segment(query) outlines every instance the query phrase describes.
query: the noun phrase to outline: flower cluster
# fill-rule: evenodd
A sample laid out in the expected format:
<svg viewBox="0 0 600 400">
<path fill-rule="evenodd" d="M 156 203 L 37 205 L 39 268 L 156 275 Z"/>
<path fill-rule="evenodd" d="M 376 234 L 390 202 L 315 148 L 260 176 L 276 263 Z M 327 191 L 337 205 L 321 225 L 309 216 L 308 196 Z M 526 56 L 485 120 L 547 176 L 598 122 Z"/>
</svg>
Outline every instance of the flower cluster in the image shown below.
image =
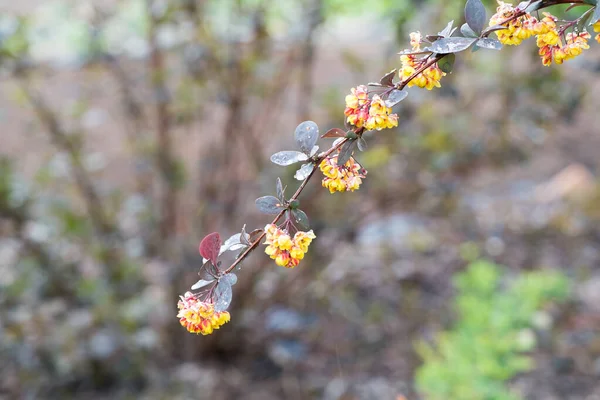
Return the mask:
<svg viewBox="0 0 600 400">
<path fill-rule="evenodd" d="M 587 43 L 591 36 L 588 32 L 568 33 L 564 38 L 564 44 L 556 25 L 555 19 L 552 15 L 545 13 L 545 17 L 536 25 L 537 40 L 537 44 L 543 65 L 548 66 L 554 61 L 557 64 L 561 64 L 566 60 L 576 57 L 585 49 L 590 48 Z"/>
<path fill-rule="evenodd" d="M 490 27 L 502 24 L 506 26 L 506 29 L 496 31 L 496 34 L 500 42 L 506 45 L 520 45 L 524 39 L 525 40 L 536 34 L 536 26 L 537 22 L 536 18 L 527 13 L 521 16 L 515 18 L 519 10 L 515 9 L 511 4 L 500 1 L 499 0 L 496 14 L 492 16 L 489 22 Z M 504 22 L 508 20 L 510 22 Z"/>
<path fill-rule="evenodd" d="M 215 312 L 213 303 L 200 301 L 192 292 L 186 292 L 184 296 L 180 296 L 178 307 L 179 311 L 177 316 L 180 320 L 180 324 L 192 333 L 206 335 L 210 334 L 221 326 L 230 321 L 230 315 L 227 311 Z"/>
<path fill-rule="evenodd" d="M 441 87 L 440 81 L 442 77 L 446 75 L 439 67 L 436 62 L 434 63 L 408 82 L 407 86 L 410 87 L 415 86 L 431 90 L 435 87 Z M 401 56 L 401 63 L 402 65 L 399 71 L 400 79 L 404 81 L 412 76 L 419 68 L 423 66 L 427 59 L 419 58 L 414 54 L 405 54 Z M 420 32 L 412 32 L 410 35 L 410 41 L 413 51 L 420 51 L 421 36 Z"/>
<path fill-rule="evenodd" d="M 346 108 L 344 112 L 347 118 L 348 123 L 359 128 L 365 128 L 368 130 L 380 130 L 388 128 L 392 128 L 398 126 L 398 118 L 396 114 L 392 114 L 391 108 L 386 106 L 384 101 L 378 95 L 374 95 L 371 101 L 368 96 L 368 90 L 366 86 L 362 85 L 351 89 L 351 94 L 347 95 L 345 99 L 346 103 Z"/>
<path fill-rule="evenodd" d="M 273 224 L 268 224 L 265 228 L 266 237 L 265 242 L 266 246 L 265 253 L 275 260 L 276 264 L 288 268 L 295 268 L 304 257 L 312 240 L 316 237 L 312 230 L 306 232 L 300 231 L 296 232 L 293 238 L 289 235 L 289 233 Z"/>
<path fill-rule="evenodd" d="M 322 181 L 322 186 L 329 189 L 330 193 L 347 191 L 353 191 L 359 189 L 363 178 L 365 178 L 367 172 L 362 167 L 362 166 L 351 157 L 343 166 L 339 166 L 337 163 L 338 156 L 333 156 L 329 158 L 326 158 L 320 163 L 319 168 L 325 176 Z"/>
<path fill-rule="evenodd" d="M 593 26 L 594 32 L 600 32 L 600 25 L 600 21 L 597 21 Z M 597 35 L 596 35 L 595 39 L 599 44 L 600 42 L 600 33 Z"/>
</svg>

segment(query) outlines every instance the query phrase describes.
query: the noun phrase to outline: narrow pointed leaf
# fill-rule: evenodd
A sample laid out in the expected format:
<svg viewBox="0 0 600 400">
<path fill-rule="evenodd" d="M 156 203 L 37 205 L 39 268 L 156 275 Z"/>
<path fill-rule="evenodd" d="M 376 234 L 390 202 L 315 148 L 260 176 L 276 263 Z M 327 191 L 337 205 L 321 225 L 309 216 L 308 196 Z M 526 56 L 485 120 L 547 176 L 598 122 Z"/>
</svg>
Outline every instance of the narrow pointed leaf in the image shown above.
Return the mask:
<svg viewBox="0 0 600 400">
<path fill-rule="evenodd" d="M 318 127 L 316 123 L 312 121 L 305 121 L 298 125 L 295 131 L 295 139 L 302 152 L 307 153 L 307 155 L 316 143 L 319 137 L 319 131 Z"/>
<path fill-rule="evenodd" d="M 270 160 L 274 163 L 281 166 L 287 166 L 298 162 L 305 161 L 308 159 L 307 155 L 301 152 L 297 151 L 282 151 L 277 153 L 276 153 L 271 156 Z"/>
<path fill-rule="evenodd" d="M 221 244 L 221 240 L 220 236 L 216 231 L 206 236 L 201 242 L 199 246 L 199 252 L 202 257 L 206 259 L 211 261 L 216 266 Z"/>
<path fill-rule="evenodd" d="M 277 214 L 284 208 L 280 200 L 273 196 L 264 196 L 259 198 L 255 202 L 257 207 L 260 212 L 267 214 L 273 214 L 271 215 Z"/>
<path fill-rule="evenodd" d="M 485 7 L 480 0 L 467 0 L 465 7 L 465 18 L 466 22 L 472 29 L 474 31 L 479 34 L 484 27 L 487 20 Z"/>
<path fill-rule="evenodd" d="M 386 106 L 391 108 L 392 107 L 393 107 L 408 96 L 408 92 L 404 90 L 393 90 L 388 96 L 386 100 L 385 101 Z"/>
<path fill-rule="evenodd" d="M 439 31 L 439 36 L 445 37 L 449 37 L 453 31 L 452 28 L 454 21 L 455 20 L 451 20 L 447 25 L 440 33 Z"/>
<path fill-rule="evenodd" d="M 277 196 L 282 203 L 285 199 L 284 194 L 284 189 L 280 178 L 278 177 L 276 181 L 276 184 Z"/>
<path fill-rule="evenodd" d="M 302 181 L 308 177 L 314 168 L 314 164 L 310 163 L 309 163 L 302 165 L 300 169 L 297 170 L 294 176 L 295 179 Z"/>
</svg>

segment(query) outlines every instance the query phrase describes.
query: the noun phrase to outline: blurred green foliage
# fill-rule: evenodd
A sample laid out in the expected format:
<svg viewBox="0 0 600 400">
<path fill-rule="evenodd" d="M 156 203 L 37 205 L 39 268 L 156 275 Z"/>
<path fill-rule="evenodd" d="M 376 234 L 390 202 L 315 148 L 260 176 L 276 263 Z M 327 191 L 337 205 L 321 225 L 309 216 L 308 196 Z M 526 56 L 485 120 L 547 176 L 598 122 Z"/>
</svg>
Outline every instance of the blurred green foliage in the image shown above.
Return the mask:
<svg viewBox="0 0 600 400">
<path fill-rule="evenodd" d="M 519 400 L 519 396 L 508 389 L 504 382 L 520 373 L 533 368 L 532 359 L 522 353 L 533 350 L 536 342 L 534 333 L 531 329 L 532 319 L 537 311 L 547 302 L 565 300 L 569 292 L 569 281 L 563 274 L 553 271 L 539 271 L 522 273 L 514 279 L 505 279 L 501 266 L 484 260 L 470 263 L 466 270 L 455 277 L 454 283 L 458 293 L 454 301 L 457 319 L 452 329 L 439 334 L 433 347 L 421 341 L 416 347 L 423 360 L 423 365 L 417 370 L 416 379 L 418 388 L 431 400 L 453 399 L 476 400 Z"/>
</svg>

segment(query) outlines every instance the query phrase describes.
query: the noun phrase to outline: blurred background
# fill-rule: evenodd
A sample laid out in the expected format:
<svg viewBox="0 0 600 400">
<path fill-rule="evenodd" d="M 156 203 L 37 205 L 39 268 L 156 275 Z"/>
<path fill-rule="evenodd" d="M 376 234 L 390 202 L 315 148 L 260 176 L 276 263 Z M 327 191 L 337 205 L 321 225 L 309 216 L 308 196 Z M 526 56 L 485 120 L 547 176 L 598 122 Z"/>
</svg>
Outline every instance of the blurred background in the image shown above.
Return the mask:
<svg viewBox="0 0 600 400">
<path fill-rule="evenodd" d="M 399 128 L 369 135 L 369 149 L 356 157 L 370 172 L 359 192 L 331 195 L 314 180 L 300 199 L 318 238 L 300 267 L 289 271 L 278 267 L 259 250 L 242 264 L 231 308 L 232 321 L 210 337 L 190 335 L 178 323 L 176 301 L 196 280 L 201 261 L 196 249 L 202 236 L 217 230 L 225 239 L 247 225 L 249 232 L 271 220 L 255 210 L 254 198 L 275 192 L 276 177 L 295 190 L 294 169 L 275 166 L 268 161 L 272 152 L 293 148 L 293 130 L 302 120 L 315 120 L 323 131 L 343 124 L 344 97 L 351 87 L 373 81 L 400 64 L 397 52 L 408 47 L 408 33 L 416 29 L 428 34 L 439 32 L 452 18 L 461 25 L 463 0 L 294 0 L 23 0 L 0 5 L 0 398 L 173 399 L 435 399 L 471 400 L 526 399 L 600 399 L 600 192 L 598 184 L 600 137 L 600 46 L 595 43 L 583 55 L 558 67 L 542 67 L 533 39 L 514 49 L 460 53 L 453 73 L 442 80 L 442 88 L 431 92 L 416 89 L 398 106 Z M 496 7 L 493 1 L 485 1 L 489 13 Z M 564 17 L 564 7 L 552 11 Z"/>
</svg>

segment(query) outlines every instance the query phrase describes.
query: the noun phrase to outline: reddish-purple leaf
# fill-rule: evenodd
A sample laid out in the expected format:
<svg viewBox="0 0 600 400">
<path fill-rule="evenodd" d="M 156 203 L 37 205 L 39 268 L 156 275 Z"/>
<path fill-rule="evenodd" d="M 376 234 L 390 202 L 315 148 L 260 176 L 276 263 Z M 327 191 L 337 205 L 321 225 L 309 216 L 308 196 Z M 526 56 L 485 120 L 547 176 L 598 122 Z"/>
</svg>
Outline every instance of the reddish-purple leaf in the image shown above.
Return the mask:
<svg viewBox="0 0 600 400">
<path fill-rule="evenodd" d="M 221 245 L 221 240 L 220 235 L 216 232 L 207 235 L 200 243 L 199 248 L 200 255 L 204 258 L 209 260 L 215 265 L 216 265 Z"/>
<path fill-rule="evenodd" d="M 339 128 L 333 128 L 329 130 L 326 133 L 320 137 L 324 138 L 333 138 L 344 137 L 346 136 L 346 132 Z"/>
</svg>

